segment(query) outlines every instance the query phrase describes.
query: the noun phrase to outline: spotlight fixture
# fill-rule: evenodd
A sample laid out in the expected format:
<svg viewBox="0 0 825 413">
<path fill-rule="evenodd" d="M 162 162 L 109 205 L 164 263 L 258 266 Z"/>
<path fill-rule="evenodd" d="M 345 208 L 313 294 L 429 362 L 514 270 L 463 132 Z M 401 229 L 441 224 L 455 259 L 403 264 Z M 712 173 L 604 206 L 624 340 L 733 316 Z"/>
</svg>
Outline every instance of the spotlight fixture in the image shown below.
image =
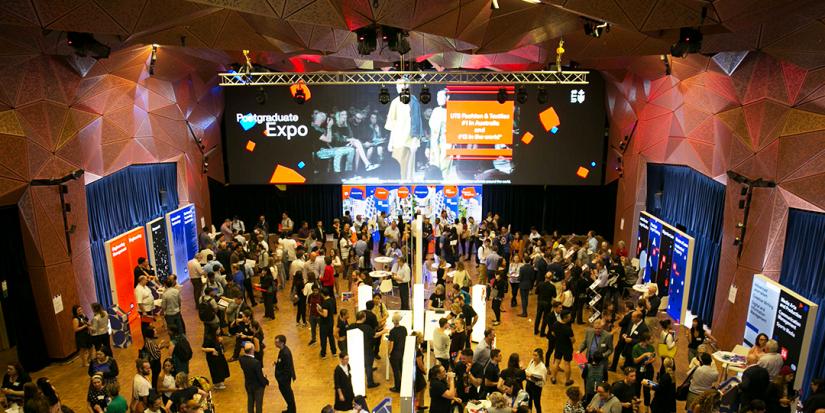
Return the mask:
<svg viewBox="0 0 825 413">
<path fill-rule="evenodd" d="M 95 59 L 99 59 L 108 58 L 111 50 L 110 47 L 96 40 L 92 33 L 68 32 L 67 35 L 67 44 L 72 47 L 77 55 L 83 57 L 91 57 Z"/>
<path fill-rule="evenodd" d="M 683 57 L 691 53 L 695 54 L 700 52 L 702 45 L 703 34 L 698 29 L 690 27 L 684 27 L 680 29 L 679 40 L 671 46 L 670 53 L 673 57 Z"/>
<path fill-rule="evenodd" d="M 544 86 L 539 86 L 537 92 L 537 102 L 540 104 L 546 104 L 548 100 L 547 90 L 546 90 Z"/>
<path fill-rule="evenodd" d="M 384 105 L 388 104 L 390 101 L 390 96 L 388 90 L 385 86 L 382 86 L 380 90 L 378 99 L 381 104 Z"/>
<path fill-rule="evenodd" d="M 670 77 L 671 73 L 671 67 L 669 57 L 665 54 L 661 54 L 660 58 L 663 62 L 665 69 L 665 75 Z"/>
<path fill-rule="evenodd" d="M 411 49 L 409 42 L 407 38 L 409 34 L 405 31 L 398 28 L 387 26 L 381 26 L 382 39 L 385 45 L 392 51 L 398 52 L 401 56 L 407 54 Z"/>
<path fill-rule="evenodd" d="M 498 0 L 492 0 L 491 3 L 491 9 L 494 10 L 498 10 L 500 7 L 498 3 Z"/>
<path fill-rule="evenodd" d="M 431 100 L 431 94 L 429 90 L 428 86 L 425 85 L 421 90 L 419 95 L 419 99 L 420 103 L 424 104 L 428 104 Z"/>
<path fill-rule="evenodd" d="M 411 95 L 410 91 L 408 87 L 404 87 L 406 88 L 403 88 L 401 92 L 400 91 L 399 100 L 404 104 L 408 104 L 411 100 Z"/>
<path fill-rule="evenodd" d="M 264 89 L 264 87 L 260 86 L 259 86 L 256 93 L 255 97 L 255 101 L 259 104 L 261 105 L 265 104 L 267 99 L 267 95 Z"/>
<path fill-rule="evenodd" d="M 743 196 L 747 195 L 749 188 L 746 184 L 745 186 L 742 186 L 740 190 L 740 195 Z"/>
<path fill-rule="evenodd" d="M 367 27 L 363 27 L 355 31 L 357 39 L 357 50 L 360 55 L 369 55 L 377 49 L 377 32 L 375 27 L 371 26 Z"/>
<path fill-rule="evenodd" d="M 525 86 L 521 85 L 521 87 L 520 85 L 516 94 L 516 99 L 519 104 L 525 104 L 527 100 L 528 96 Z"/>
<path fill-rule="evenodd" d="M 740 245 L 742 240 L 741 239 L 741 238 L 737 236 L 737 238 L 736 236 L 733 242 L 733 245 L 736 246 Z"/>
<path fill-rule="evenodd" d="M 508 97 L 506 89 L 504 87 L 500 87 L 498 91 L 497 96 L 497 101 L 501 104 L 505 103 L 506 102 Z"/>
<path fill-rule="evenodd" d="M 290 86 L 290 92 L 293 99 L 296 103 L 300 105 L 311 99 L 311 95 L 310 90 L 306 84 L 303 80 L 299 80 L 298 82 Z"/>
<path fill-rule="evenodd" d="M 597 38 L 601 37 L 602 34 L 610 31 L 610 27 L 609 23 L 590 19 L 584 18 L 584 23 L 583 25 L 585 34 L 592 37 Z"/>
<path fill-rule="evenodd" d="M 740 222 L 738 222 L 736 226 L 739 230 L 740 229 L 744 228 L 744 223 Z"/>
<path fill-rule="evenodd" d="M 151 49 L 150 60 L 148 70 L 149 76 L 154 75 L 155 64 L 157 60 L 157 56 L 158 46 L 157 44 L 152 44 Z"/>
<path fill-rule="evenodd" d="M 208 157 L 204 156 L 202 167 L 202 173 L 204 174 L 208 173 L 209 164 L 208 161 Z"/>
</svg>

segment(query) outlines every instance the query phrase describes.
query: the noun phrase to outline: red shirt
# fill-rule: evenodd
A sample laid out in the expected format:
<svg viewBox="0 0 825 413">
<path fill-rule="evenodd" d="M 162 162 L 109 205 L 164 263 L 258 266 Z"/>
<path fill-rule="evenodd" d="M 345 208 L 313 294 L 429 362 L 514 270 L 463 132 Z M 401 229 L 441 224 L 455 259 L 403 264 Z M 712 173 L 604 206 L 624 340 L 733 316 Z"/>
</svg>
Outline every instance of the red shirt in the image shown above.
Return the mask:
<svg viewBox="0 0 825 413">
<path fill-rule="evenodd" d="M 334 277 L 335 271 L 332 265 L 326 265 L 324 269 L 324 273 L 320 280 L 322 286 L 327 287 L 332 287 L 334 284 Z"/>
</svg>

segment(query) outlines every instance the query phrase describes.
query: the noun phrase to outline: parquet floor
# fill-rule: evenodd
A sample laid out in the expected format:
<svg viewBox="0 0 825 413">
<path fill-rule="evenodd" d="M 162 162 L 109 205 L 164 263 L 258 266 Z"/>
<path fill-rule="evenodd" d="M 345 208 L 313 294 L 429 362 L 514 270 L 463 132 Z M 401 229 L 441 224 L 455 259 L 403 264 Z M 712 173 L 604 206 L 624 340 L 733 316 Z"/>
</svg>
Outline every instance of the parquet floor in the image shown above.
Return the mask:
<svg viewBox="0 0 825 413">
<path fill-rule="evenodd" d="M 278 333 L 287 336 L 287 345 L 292 349 L 297 373 L 297 381 L 293 384 L 299 412 L 319 412 L 322 407 L 333 402 L 333 372 L 337 362 L 337 357 L 329 357 L 325 360 L 320 360 L 318 344 L 309 347 L 310 329 L 297 327 L 295 323 L 295 309 L 289 300 L 288 290 L 278 293 L 280 307 L 275 320 L 263 322 L 267 347 L 265 357 L 265 373 L 272 379 L 272 363 L 276 360 L 274 338 Z M 528 362 L 531 351 L 537 347 L 546 348 L 546 340 L 532 334 L 532 318 L 517 318 L 518 309 L 510 309 L 509 294 L 503 305 L 502 323 L 497 328 L 497 347 L 503 350 L 505 363 L 511 352 L 519 352 L 524 366 Z M 32 375 L 35 379 L 46 375 L 57 388 L 63 403 L 78 412 L 87 412 L 85 399 L 89 381 L 86 370 L 78 359 L 64 365 L 52 365 Z M 190 375 L 203 375 L 208 377 L 208 371 L 203 353 L 198 351 L 202 340 L 203 328 L 197 317 L 190 284 L 186 283 L 183 288 L 184 316 L 190 341 L 195 352 L 190 368 Z M 243 374 L 238 363 L 230 363 L 231 378 L 226 381 L 227 389 L 213 391 L 217 413 L 243 413 L 246 408 L 246 398 L 243 386 Z M 138 337 L 136 343 L 128 349 L 115 349 L 115 356 L 119 364 L 121 392 L 129 399 L 137 350 L 141 344 Z M 392 385 L 392 379 L 384 381 L 384 370 L 387 359 L 376 361 L 376 381 L 380 386 L 367 392 L 368 403 L 373 406 L 386 397 L 393 397 L 393 410 L 399 411 L 397 394 L 387 391 Z M 560 411 L 565 398 L 563 384 L 551 385 L 548 380 L 543 392 L 542 403 L 545 411 Z M 286 406 L 274 382 L 265 391 L 264 412 L 281 412 Z M 686 367 L 686 340 L 679 339 L 678 372 L 677 383 L 682 381 Z M 574 325 L 577 346 L 584 336 L 584 326 Z M 579 369 L 573 366 L 572 376 L 578 386 L 583 387 Z M 536 307 L 535 296 L 531 296 L 528 313 L 534 316 Z M 262 320 L 263 307 L 261 303 L 254 309 L 256 319 Z M 225 341 L 227 352 L 231 353 L 232 339 Z M 338 308 L 352 308 L 353 303 L 343 303 Z M 488 308 L 488 327 L 492 321 L 492 311 Z M 610 382 L 619 378 L 611 373 Z M 165 337 L 165 330 L 160 334 Z"/>
</svg>

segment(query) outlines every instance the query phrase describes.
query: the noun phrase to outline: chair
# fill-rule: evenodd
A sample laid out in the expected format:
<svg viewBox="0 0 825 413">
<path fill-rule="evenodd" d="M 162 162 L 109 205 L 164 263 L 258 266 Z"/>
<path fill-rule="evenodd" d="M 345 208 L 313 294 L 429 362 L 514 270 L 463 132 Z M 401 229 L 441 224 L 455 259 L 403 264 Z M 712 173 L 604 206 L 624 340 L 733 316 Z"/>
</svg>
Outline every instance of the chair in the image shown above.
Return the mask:
<svg viewBox="0 0 825 413">
<path fill-rule="evenodd" d="M 388 397 L 382 400 L 376 407 L 372 409 L 372 413 L 392 413 L 392 398 Z"/>
</svg>

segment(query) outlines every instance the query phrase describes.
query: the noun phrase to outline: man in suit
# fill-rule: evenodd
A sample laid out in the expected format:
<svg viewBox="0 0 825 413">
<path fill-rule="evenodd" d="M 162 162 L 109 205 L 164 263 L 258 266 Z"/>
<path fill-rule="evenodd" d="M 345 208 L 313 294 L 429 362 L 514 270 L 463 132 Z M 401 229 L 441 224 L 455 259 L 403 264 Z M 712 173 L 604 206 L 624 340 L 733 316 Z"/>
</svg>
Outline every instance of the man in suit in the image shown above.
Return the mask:
<svg viewBox="0 0 825 413">
<path fill-rule="evenodd" d="M 527 317 L 528 298 L 532 289 L 535 277 L 535 273 L 532 265 L 528 264 L 520 266 L 518 280 L 519 278 L 519 288 L 521 297 L 522 311 L 519 317 Z"/>
<path fill-rule="evenodd" d="M 326 242 L 326 238 L 322 221 L 317 221 L 316 227 L 313 231 L 313 238 L 318 242 L 320 242 L 320 246 L 323 248 Z"/>
<path fill-rule="evenodd" d="M 244 354 L 238 359 L 244 375 L 245 388 L 247 395 L 247 409 L 248 413 L 262 413 L 263 399 L 264 391 L 269 382 L 262 370 L 262 363 L 254 357 L 254 346 L 252 342 L 245 342 L 243 349 Z"/>
<path fill-rule="evenodd" d="M 738 387 L 740 398 L 740 406 L 747 407 L 751 400 L 764 398 L 770 384 L 770 376 L 767 369 L 757 364 L 760 358 L 754 354 L 747 355 L 747 366 L 742 373 L 742 380 Z"/>
<path fill-rule="evenodd" d="M 613 335 L 603 331 L 604 321 L 599 319 L 593 323 L 593 327 L 586 330 L 585 339 L 580 345 L 579 352 L 584 352 L 586 355 L 588 360 L 592 360 L 594 355 L 598 353 L 602 356 L 604 366 L 607 367 L 607 362 L 610 356 L 613 352 Z"/>
<path fill-rule="evenodd" d="M 649 330 L 647 326 L 644 322 L 644 314 L 641 310 L 634 310 L 631 315 L 630 326 L 627 333 L 621 335 L 621 338 L 625 343 L 622 356 L 624 357 L 626 366 L 633 366 L 632 359 L 632 349 L 640 340 L 641 334 L 647 332 L 649 335 Z M 631 360 L 630 364 L 627 360 Z"/>
<path fill-rule="evenodd" d="M 296 407 L 294 394 L 291 385 L 292 381 L 296 380 L 295 370 L 291 351 L 286 345 L 286 338 L 283 334 L 275 337 L 275 344 L 279 351 L 275 367 L 275 377 L 283 397 L 287 404 L 287 409 L 281 413 L 296 413 Z"/>
</svg>

